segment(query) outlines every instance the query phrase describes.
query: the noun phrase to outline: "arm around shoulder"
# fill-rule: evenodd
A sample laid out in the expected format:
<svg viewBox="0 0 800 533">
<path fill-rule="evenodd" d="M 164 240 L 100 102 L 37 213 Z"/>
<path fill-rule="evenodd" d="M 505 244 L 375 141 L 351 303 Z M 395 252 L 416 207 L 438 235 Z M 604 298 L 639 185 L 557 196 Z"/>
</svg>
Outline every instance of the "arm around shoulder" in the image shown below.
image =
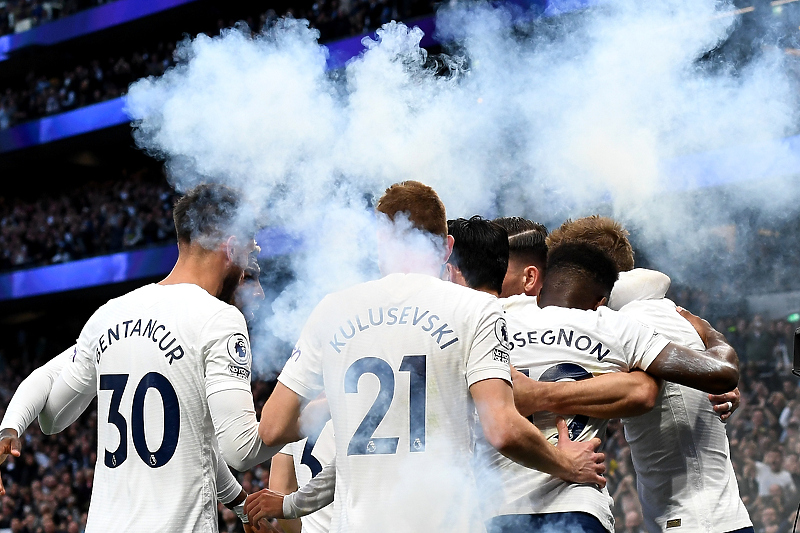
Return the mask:
<svg viewBox="0 0 800 533">
<path fill-rule="evenodd" d="M 727 342 L 723 335 L 710 326 L 708 322 L 680 308 L 680 313 L 694 326 L 706 346 L 706 350 L 700 351 L 669 343 L 645 370 L 654 376 L 713 394 L 721 394 L 731 391 L 737 387 L 739 379 L 739 370 L 738 357 L 735 351 Z"/>
</svg>

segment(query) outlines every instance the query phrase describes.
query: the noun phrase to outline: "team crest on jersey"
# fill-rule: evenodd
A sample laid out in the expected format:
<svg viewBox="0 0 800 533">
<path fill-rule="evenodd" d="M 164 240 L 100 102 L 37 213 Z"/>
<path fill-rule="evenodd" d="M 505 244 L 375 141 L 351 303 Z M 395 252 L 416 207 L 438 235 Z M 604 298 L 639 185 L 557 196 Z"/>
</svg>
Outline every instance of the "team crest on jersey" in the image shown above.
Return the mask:
<svg viewBox="0 0 800 533">
<path fill-rule="evenodd" d="M 247 339 L 242 333 L 235 333 L 228 338 L 227 345 L 228 353 L 235 363 L 241 366 L 247 366 L 250 361 L 250 352 Z"/>
<path fill-rule="evenodd" d="M 509 339 L 508 331 L 506 322 L 504 318 L 498 318 L 495 324 L 495 332 L 496 336 L 502 347 L 508 350 L 512 350 L 513 346 Z"/>
</svg>

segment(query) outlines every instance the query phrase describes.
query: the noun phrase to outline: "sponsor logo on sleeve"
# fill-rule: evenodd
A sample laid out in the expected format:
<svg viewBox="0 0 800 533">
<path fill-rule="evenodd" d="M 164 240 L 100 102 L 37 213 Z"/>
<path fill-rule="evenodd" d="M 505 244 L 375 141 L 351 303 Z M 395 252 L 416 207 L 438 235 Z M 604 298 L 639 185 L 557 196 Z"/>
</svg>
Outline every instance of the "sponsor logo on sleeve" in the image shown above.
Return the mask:
<svg viewBox="0 0 800 533">
<path fill-rule="evenodd" d="M 300 350 L 299 346 L 295 346 L 291 355 L 290 358 L 293 361 L 297 361 L 300 357 L 302 353 L 301 348 Z"/>
<path fill-rule="evenodd" d="M 512 343 L 509 341 L 507 325 L 504 318 L 498 318 L 495 323 L 495 333 L 498 340 L 501 346 L 507 350 L 512 350 Z"/>
<path fill-rule="evenodd" d="M 250 353 L 249 344 L 246 336 L 240 333 L 235 333 L 228 338 L 227 345 L 227 350 L 229 355 L 236 364 L 240 366 L 248 366 L 250 362 Z"/>
<path fill-rule="evenodd" d="M 492 356 L 493 360 L 500 362 L 504 364 L 509 364 L 510 361 L 509 354 L 499 349 L 493 349 Z"/>
</svg>

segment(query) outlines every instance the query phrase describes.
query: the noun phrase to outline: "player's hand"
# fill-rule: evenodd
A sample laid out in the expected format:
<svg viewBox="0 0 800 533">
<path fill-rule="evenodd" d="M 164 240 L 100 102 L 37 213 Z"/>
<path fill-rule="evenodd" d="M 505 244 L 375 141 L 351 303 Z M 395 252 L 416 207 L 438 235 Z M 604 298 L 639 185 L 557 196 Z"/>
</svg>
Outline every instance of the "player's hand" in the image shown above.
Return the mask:
<svg viewBox="0 0 800 533">
<path fill-rule="evenodd" d="M 16 457 L 20 457 L 20 442 L 18 436 L 17 431 L 13 429 L 7 428 L 0 431 L 0 465 L 6 460 L 9 455 Z M 0 477 L 0 495 L 5 495 L 6 491 Z"/>
<path fill-rule="evenodd" d="M 570 440 L 566 422 L 560 416 L 557 420 L 558 438 L 557 447 L 566 454 L 571 464 L 571 470 L 564 479 L 576 483 L 593 483 L 602 488 L 606 485 L 606 479 L 602 476 L 606 468 L 604 463 L 605 455 L 596 451 L 601 444 L 600 438 L 594 438 L 586 442 Z"/>
<path fill-rule="evenodd" d="M 283 501 L 284 495 L 278 492 L 267 489 L 248 495 L 245 505 L 245 511 L 251 524 L 259 524 L 259 520 L 264 519 L 276 518 L 280 519 L 284 518 L 283 511 Z"/>
<path fill-rule="evenodd" d="M 740 392 L 737 386 L 734 390 L 727 393 L 717 395 L 709 394 L 708 397 L 716 414 L 719 415 L 721 421 L 726 422 L 731 415 L 740 405 Z"/>
<path fill-rule="evenodd" d="M 713 327 L 705 320 L 678 306 L 676 309 L 680 315 L 686 319 L 693 327 L 697 332 L 706 347 L 708 347 L 708 338 L 710 333 L 715 331 Z"/>
</svg>

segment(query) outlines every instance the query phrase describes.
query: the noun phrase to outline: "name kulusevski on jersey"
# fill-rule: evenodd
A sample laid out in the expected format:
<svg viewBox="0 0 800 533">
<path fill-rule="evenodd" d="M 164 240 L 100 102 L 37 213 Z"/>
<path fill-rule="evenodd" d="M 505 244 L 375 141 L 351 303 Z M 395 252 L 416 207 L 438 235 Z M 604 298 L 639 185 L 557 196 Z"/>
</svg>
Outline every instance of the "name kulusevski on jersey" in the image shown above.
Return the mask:
<svg viewBox="0 0 800 533">
<path fill-rule="evenodd" d="M 511 346 L 511 364 L 520 371 L 539 381 L 583 380 L 607 372 L 626 372 L 635 368 L 646 369 L 669 341 L 649 327 L 621 314 L 602 307 L 597 312 L 550 306 L 540 310 L 534 298 L 522 295 L 500 300 L 506 310 Z M 596 486 L 574 484 L 544 473 L 527 469 L 502 456 L 479 439 L 477 460 L 480 480 L 490 496 L 486 510 L 489 516 L 570 512 L 584 512 L 593 515 L 610 531 L 614 530 L 610 496 L 605 488 L 599 490 Z M 583 416 L 566 417 L 571 440 L 585 441 L 597 437 L 604 440 L 607 421 Z M 532 416 L 532 421 L 554 445 L 557 441 L 556 414 L 541 412 Z"/>
<path fill-rule="evenodd" d="M 296 394 L 314 399 L 324 388 L 331 408 L 336 446 L 336 493 L 332 531 L 483 531 L 480 517 L 474 515 L 477 504 L 469 458 L 472 451 L 472 430 L 468 422 L 475 413 L 468 387 L 477 381 L 496 377 L 510 382 L 508 354 L 496 332 L 505 330 L 501 309 L 495 298 L 423 274 L 394 274 L 325 297 L 312 314 L 279 380 Z"/>
</svg>

